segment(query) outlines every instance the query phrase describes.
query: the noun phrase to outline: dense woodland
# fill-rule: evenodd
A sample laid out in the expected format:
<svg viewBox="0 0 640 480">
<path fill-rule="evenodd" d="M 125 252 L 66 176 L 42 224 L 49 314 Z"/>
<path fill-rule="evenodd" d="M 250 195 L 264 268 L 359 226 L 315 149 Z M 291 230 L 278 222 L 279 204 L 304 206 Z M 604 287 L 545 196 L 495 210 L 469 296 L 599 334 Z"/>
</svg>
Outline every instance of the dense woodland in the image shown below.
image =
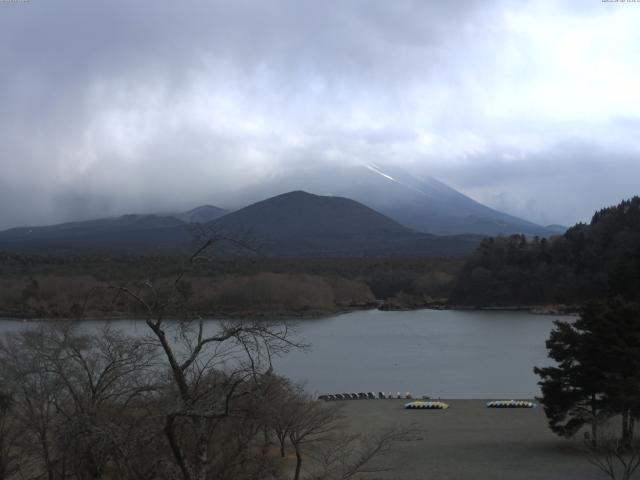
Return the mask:
<svg viewBox="0 0 640 480">
<path fill-rule="evenodd" d="M 459 262 L 424 259 L 283 259 L 207 256 L 198 260 L 181 280 L 180 287 L 193 309 L 206 316 L 306 316 L 324 315 L 359 308 L 370 308 L 384 302 L 389 308 L 419 306 L 445 298 Z M 103 291 L 94 291 L 95 287 L 117 284 L 136 288 L 150 280 L 161 290 L 171 288 L 173 279 L 185 264 L 184 257 L 156 256 L 40 256 L 4 254 L 0 256 L 0 316 L 35 318 L 137 316 L 141 313 L 136 305 L 121 299 L 115 306 Z M 86 300 L 91 291 L 91 302 Z"/>
<path fill-rule="evenodd" d="M 473 255 L 467 259 L 456 280 L 451 296 L 456 303 L 481 306 L 490 305 L 510 306 L 523 305 L 558 304 L 578 305 L 589 299 L 619 295 L 630 301 L 640 300 L 640 197 L 635 197 L 616 205 L 596 212 L 589 224 L 578 224 L 570 229 L 563 235 L 548 239 L 536 237 L 530 240 L 520 235 L 485 239 Z"/>
</svg>

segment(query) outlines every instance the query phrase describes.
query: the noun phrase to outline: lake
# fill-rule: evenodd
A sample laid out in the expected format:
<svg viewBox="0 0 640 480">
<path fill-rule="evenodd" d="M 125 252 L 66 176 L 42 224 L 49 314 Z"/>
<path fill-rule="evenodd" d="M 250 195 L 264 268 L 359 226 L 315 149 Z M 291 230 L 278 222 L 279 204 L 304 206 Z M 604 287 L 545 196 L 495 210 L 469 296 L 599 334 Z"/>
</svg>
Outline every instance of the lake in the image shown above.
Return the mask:
<svg viewBox="0 0 640 480">
<path fill-rule="evenodd" d="M 313 346 L 309 352 L 294 352 L 275 361 L 276 371 L 304 384 L 310 394 L 373 391 L 411 392 L 416 395 L 446 398 L 532 398 L 540 393 L 532 367 L 549 365 L 544 343 L 549 334 L 554 319 L 570 319 L 574 317 L 533 315 L 525 312 L 486 311 L 426 310 L 396 312 L 370 310 L 355 312 L 322 319 L 305 320 L 298 322 L 299 337 Z M 129 332 L 147 332 L 142 321 L 117 321 L 113 324 Z M 31 324 L 12 320 L 1 320 L 0 333 L 23 328 Z M 87 320 L 86 325 L 90 327 L 101 323 Z"/>
</svg>

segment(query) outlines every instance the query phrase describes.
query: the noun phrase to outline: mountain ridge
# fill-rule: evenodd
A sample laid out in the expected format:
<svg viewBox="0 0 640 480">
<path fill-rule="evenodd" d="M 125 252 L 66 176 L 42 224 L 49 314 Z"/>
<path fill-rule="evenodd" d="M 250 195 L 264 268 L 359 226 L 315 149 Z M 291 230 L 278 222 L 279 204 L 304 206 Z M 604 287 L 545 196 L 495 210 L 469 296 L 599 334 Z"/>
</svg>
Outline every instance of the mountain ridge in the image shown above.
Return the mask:
<svg viewBox="0 0 640 480">
<path fill-rule="evenodd" d="M 558 229 L 548 228 L 485 206 L 433 177 L 420 179 L 398 167 L 383 166 L 370 162 L 351 165 L 332 165 L 291 172 L 275 177 L 271 180 L 236 193 L 236 204 L 243 205 L 290 190 L 292 186 L 315 194 L 340 196 L 353 199 L 395 220 L 404 226 L 420 232 L 441 235 L 474 234 L 491 236 L 496 235 L 525 234 L 531 236 L 551 236 L 560 233 Z"/>
<path fill-rule="evenodd" d="M 267 255 L 289 257 L 334 256 L 338 257 L 377 256 L 459 256 L 470 252 L 481 239 L 473 236 L 440 237 L 411 230 L 380 213 L 351 199 L 334 196 L 320 196 L 301 191 L 293 191 L 263 200 L 204 224 L 201 228 L 213 234 L 242 239 L 249 237 Z M 188 223 L 170 216 L 142 215 L 127 215 L 114 218 L 41 227 L 11 229 L 0 233 L 0 248 L 19 251 L 144 250 L 151 252 L 174 250 L 186 251 L 193 246 L 194 231 Z M 229 253 L 230 248 L 220 245 L 220 252 Z"/>
<path fill-rule="evenodd" d="M 262 241 L 263 251 L 280 256 L 356 256 L 364 252 L 370 255 L 412 256 L 422 254 L 441 256 L 467 254 L 479 242 L 479 238 L 469 237 L 442 237 L 413 231 L 373 209 L 346 197 L 317 195 L 298 190 L 271 197 L 252 204 L 207 224 L 215 230 L 232 236 L 253 235 Z"/>
</svg>

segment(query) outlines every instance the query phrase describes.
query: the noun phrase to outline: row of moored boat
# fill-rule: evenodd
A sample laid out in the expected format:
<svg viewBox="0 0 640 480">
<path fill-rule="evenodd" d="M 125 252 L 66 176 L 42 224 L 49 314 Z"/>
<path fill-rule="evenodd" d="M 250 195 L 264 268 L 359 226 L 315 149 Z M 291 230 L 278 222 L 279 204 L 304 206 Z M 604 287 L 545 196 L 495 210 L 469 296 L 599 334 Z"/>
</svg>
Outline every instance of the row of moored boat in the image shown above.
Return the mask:
<svg viewBox="0 0 640 480">
<path fill-rule="evenodd" d="M 486 406 L 489 408 L 536 408 L 536 404 L 532 402 L 528 401 L 520 400 L 497 400 L 493 401 L 487 402 Z"/>
<path fill-rule="evenodd" d="M 399 392 L 395 393 L 391 392 L 387 393 L 383 392 L 378 392 L 378 394 L 371 392 L 362 392 L 358 393 L 325 394 L 317 396 L 319 400 L 329 401 L 344 400 L 357 400 L 390 399 L 413 399 L 411 392 L 407 392 L 403 394 Z M 429 399 L 430 397 L 423 395 L 421 399 Z"/>
<path fill-rule="evenodd" d="M 498 400 L 487 402 L 486 406 L 489 408 L 535 408 L 536 404 L 530 401 L 518 400 Z M 404 405 L 405 409 L 445 409 L 449 408 L 449 404 L 439 401 L 412 401 L 414 402 L 409 402 Z"/>
<path fill-rule="evenodd" d="M 391 393 L 378 392 L 377 395 L 372 392 L 362 392 L 358 393 L 325 394 L 319 395 L 318 399 L 326 401 L 353 400 L 395 399 L 404 399 L 411 400 L 413 395 L 409 392 L 402 394 L 399 392 L 395 393 Z M 520 400 L 495 400 L 487 402 L 486 407 L 489 408 L 534 408 L 538 405 L 530 401 Z M 428 401 L 430 397 L 423 395 L 421 401 L 418 400 L 409 402 L 403 406 L 407 409 L 446 409 L 450 407 L 447 403 L 439 401 Z"/>
<path fill-rule="evenodd" d="M 439 401 L 415 401 L 404 404 L 404 409 L 446 409 L 450 407 L 447 403 Z"/>
</svg>

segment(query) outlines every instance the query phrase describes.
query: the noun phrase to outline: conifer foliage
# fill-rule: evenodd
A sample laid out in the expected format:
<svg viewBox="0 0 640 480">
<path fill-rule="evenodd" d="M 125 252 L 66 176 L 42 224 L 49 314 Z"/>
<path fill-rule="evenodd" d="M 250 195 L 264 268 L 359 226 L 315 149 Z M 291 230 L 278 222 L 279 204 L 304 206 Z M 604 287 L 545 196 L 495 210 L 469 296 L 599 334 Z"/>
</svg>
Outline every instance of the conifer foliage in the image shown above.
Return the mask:
<svg viewBox="0 0 640 480">
<path fill-rule="evenodd" d="M 617 299 L 605 302 L 593 301 L 584 307 L 578 320 L 571 322 L 555 321 L 555 327 L 546 343 L 550 358 L 556 362 L 555 366 L 534 369 L 535 373 L 541 377 L 542 401 L 552 431 L 562 436 L 573 436 L 585 425 L 591 425 L 591 441 L 597 443 L 598 425 L 616 415 L 622 419 L 621 442 L 630 445 L 633 440 L 635 423 L 640 414 L 640 306 Z"/>
</svg>

